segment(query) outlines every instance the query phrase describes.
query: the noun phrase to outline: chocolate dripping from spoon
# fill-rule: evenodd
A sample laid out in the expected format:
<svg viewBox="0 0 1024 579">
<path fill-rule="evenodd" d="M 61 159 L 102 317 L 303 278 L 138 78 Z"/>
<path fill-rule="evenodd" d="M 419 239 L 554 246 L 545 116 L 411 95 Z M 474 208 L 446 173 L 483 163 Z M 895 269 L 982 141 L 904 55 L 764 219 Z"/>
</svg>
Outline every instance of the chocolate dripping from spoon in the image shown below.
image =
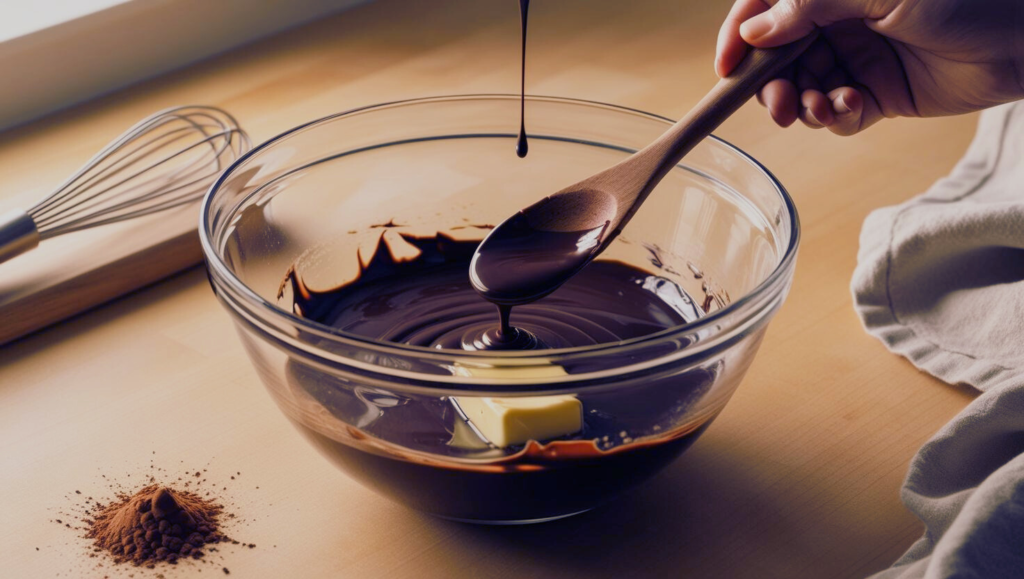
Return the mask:
<svg viewBox="0 0 1024 579">
<path fill-rule="evenodd" d="M 527 21 L 530 0 L 519 0 L 521 21 L 521 91 L 520 108 L 521 118 L 520 129 L 517 141 L 516 150 L 517 157 L 524 158 L 528 153 L 529 149 L 525 127 L 525 73 L 526 55 Z"/>
</svg>

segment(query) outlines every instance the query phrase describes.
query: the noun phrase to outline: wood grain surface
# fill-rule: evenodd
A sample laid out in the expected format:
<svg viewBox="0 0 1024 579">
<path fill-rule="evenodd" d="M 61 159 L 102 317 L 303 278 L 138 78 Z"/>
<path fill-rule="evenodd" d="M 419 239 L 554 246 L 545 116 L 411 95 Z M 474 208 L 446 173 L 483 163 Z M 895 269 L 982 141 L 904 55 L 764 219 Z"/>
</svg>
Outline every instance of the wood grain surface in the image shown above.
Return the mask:
<svg viewBox="0 0 1024 579">
<path fill-rule="evenodd" d="M 771 168 L 792 193 L 801 213 L 804 237 L 791 296 L 771 326 L 744 383 L 715 424 L 695 447 L 649 484 L 605 508 L 564 521 L 533 527 L 485 528 L 445 522 L 395 506 L 333 469 L 294 432 L 267 395 L 199 269 L 0 349 L 0 577 L 210 577 L 220 566 L 181 565 L 172 569 L 99 568 L 80 532 L 56 523 L 85 496 L 108 500 L 113 482 L 130 486 L 151 471 L 172 479 L 203 468 L 237 517 L 227 531 L 256 548 L 223 548 L 220 561 L 236 577 L 587 577 L 858 578 L 889 565 L 922 533 L 922 525 L 898 502 L 901 482 L 915 449 L 972 399 L 970 392 L 947 386 L 919 372 L 864 333 L 851 307 L 849 288 L 861 222 L 871 209 L 905 200 L 948 171 L 972 137 L 974 117 L 888 121 L 848 139 L 799 127 L 780 131 L 754 102 L 741 109 L 717 131 Z M 230 109 L 258 142 L 300 122 L 364 104 L 415 96 L 463 92 L 514 92 L 518 87 L 518 7 L 515 2 L 380 0 L 19 129 L 1 137 L 0 170 L 5 186 L 28 192 L 73 169 L 71 159 L 150 111 L 181 102 L 206 102 Z M 692 0 L 561 0 L 532 6 L 528 91 L 608 101 L 678 118 L 714 84 L 712 56 L 716 31 L 729 3 Z"/>
<path fill-rule="evenodd" d="M 157 215 L 96 230 L 75 233 L 45 241 L 38 248 L 0 265 L 0 346 L 6 343 L 170 276 L 203 261 L 197 230 L 196 204 Z"/>
</svg>

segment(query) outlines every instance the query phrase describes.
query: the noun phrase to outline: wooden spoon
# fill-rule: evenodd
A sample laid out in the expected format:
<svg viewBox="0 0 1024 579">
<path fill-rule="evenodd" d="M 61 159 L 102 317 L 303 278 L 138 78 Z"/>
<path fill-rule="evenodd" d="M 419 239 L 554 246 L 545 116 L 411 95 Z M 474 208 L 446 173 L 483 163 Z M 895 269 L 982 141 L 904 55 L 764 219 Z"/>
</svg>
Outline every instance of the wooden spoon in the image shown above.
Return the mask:
<svg viewBox="0 0 1024 579">
<path fill-rule="evenodd" d="M 613 167 L 566 188 L 522 210 L 499 225 L 478 246 L 470 265 L 470 278 L 474 288 L 487 300 L 506 307 L 532 302 L 554 291 L 598 255 L 613 241 L 657 184 L 692 149 L 806 49 L 818 35 L 812 34 L 794 43 L 777 48 L 753 49 L 728 77 L 724 78 L 686 115 L 654 142 Z"/>
</svg>

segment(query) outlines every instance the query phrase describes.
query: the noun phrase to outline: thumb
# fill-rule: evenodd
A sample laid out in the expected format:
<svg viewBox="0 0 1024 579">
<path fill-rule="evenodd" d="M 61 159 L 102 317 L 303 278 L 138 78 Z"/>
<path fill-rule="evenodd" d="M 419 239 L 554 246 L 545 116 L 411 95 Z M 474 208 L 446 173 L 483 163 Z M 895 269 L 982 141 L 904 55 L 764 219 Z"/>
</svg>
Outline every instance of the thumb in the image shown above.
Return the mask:
<svg viewBox="0 0 1024 579">
<path fill-rule="evenodd" d="M 740 27 L 740 34 L 744 41 L 753 46 L 760 47 L 772 47 L 791 43 L 809 34 L 817 27 L 828 26 L 842 20 L 858 18 L 873 18 L 883 5 L 888 5 L 892 1 L 872 2 L 868 0 L 850 0 L 842 2 L 823 0 L 780 0 L 769 9 L 747 20 Z"/>
</svg>

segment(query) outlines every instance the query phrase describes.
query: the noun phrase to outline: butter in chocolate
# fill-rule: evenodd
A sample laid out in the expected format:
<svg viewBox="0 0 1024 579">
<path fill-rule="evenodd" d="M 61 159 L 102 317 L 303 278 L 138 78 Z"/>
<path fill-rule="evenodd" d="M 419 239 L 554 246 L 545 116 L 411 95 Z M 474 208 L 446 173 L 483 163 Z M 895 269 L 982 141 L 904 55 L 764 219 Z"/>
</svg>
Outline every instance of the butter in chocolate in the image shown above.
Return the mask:
<svg viewBox="0 0 1024 579">
<path fill-rule="evenodd" d="M 575 395 L 554 395 L 546 396 L 502 398 L 463 396 L 453 397 L 450 402 L 482 440 L 500 448 L 526 443 L 532 440 L 545 441 L 579 432 L 583 425 L 583 406 Z"/>
</svg>

